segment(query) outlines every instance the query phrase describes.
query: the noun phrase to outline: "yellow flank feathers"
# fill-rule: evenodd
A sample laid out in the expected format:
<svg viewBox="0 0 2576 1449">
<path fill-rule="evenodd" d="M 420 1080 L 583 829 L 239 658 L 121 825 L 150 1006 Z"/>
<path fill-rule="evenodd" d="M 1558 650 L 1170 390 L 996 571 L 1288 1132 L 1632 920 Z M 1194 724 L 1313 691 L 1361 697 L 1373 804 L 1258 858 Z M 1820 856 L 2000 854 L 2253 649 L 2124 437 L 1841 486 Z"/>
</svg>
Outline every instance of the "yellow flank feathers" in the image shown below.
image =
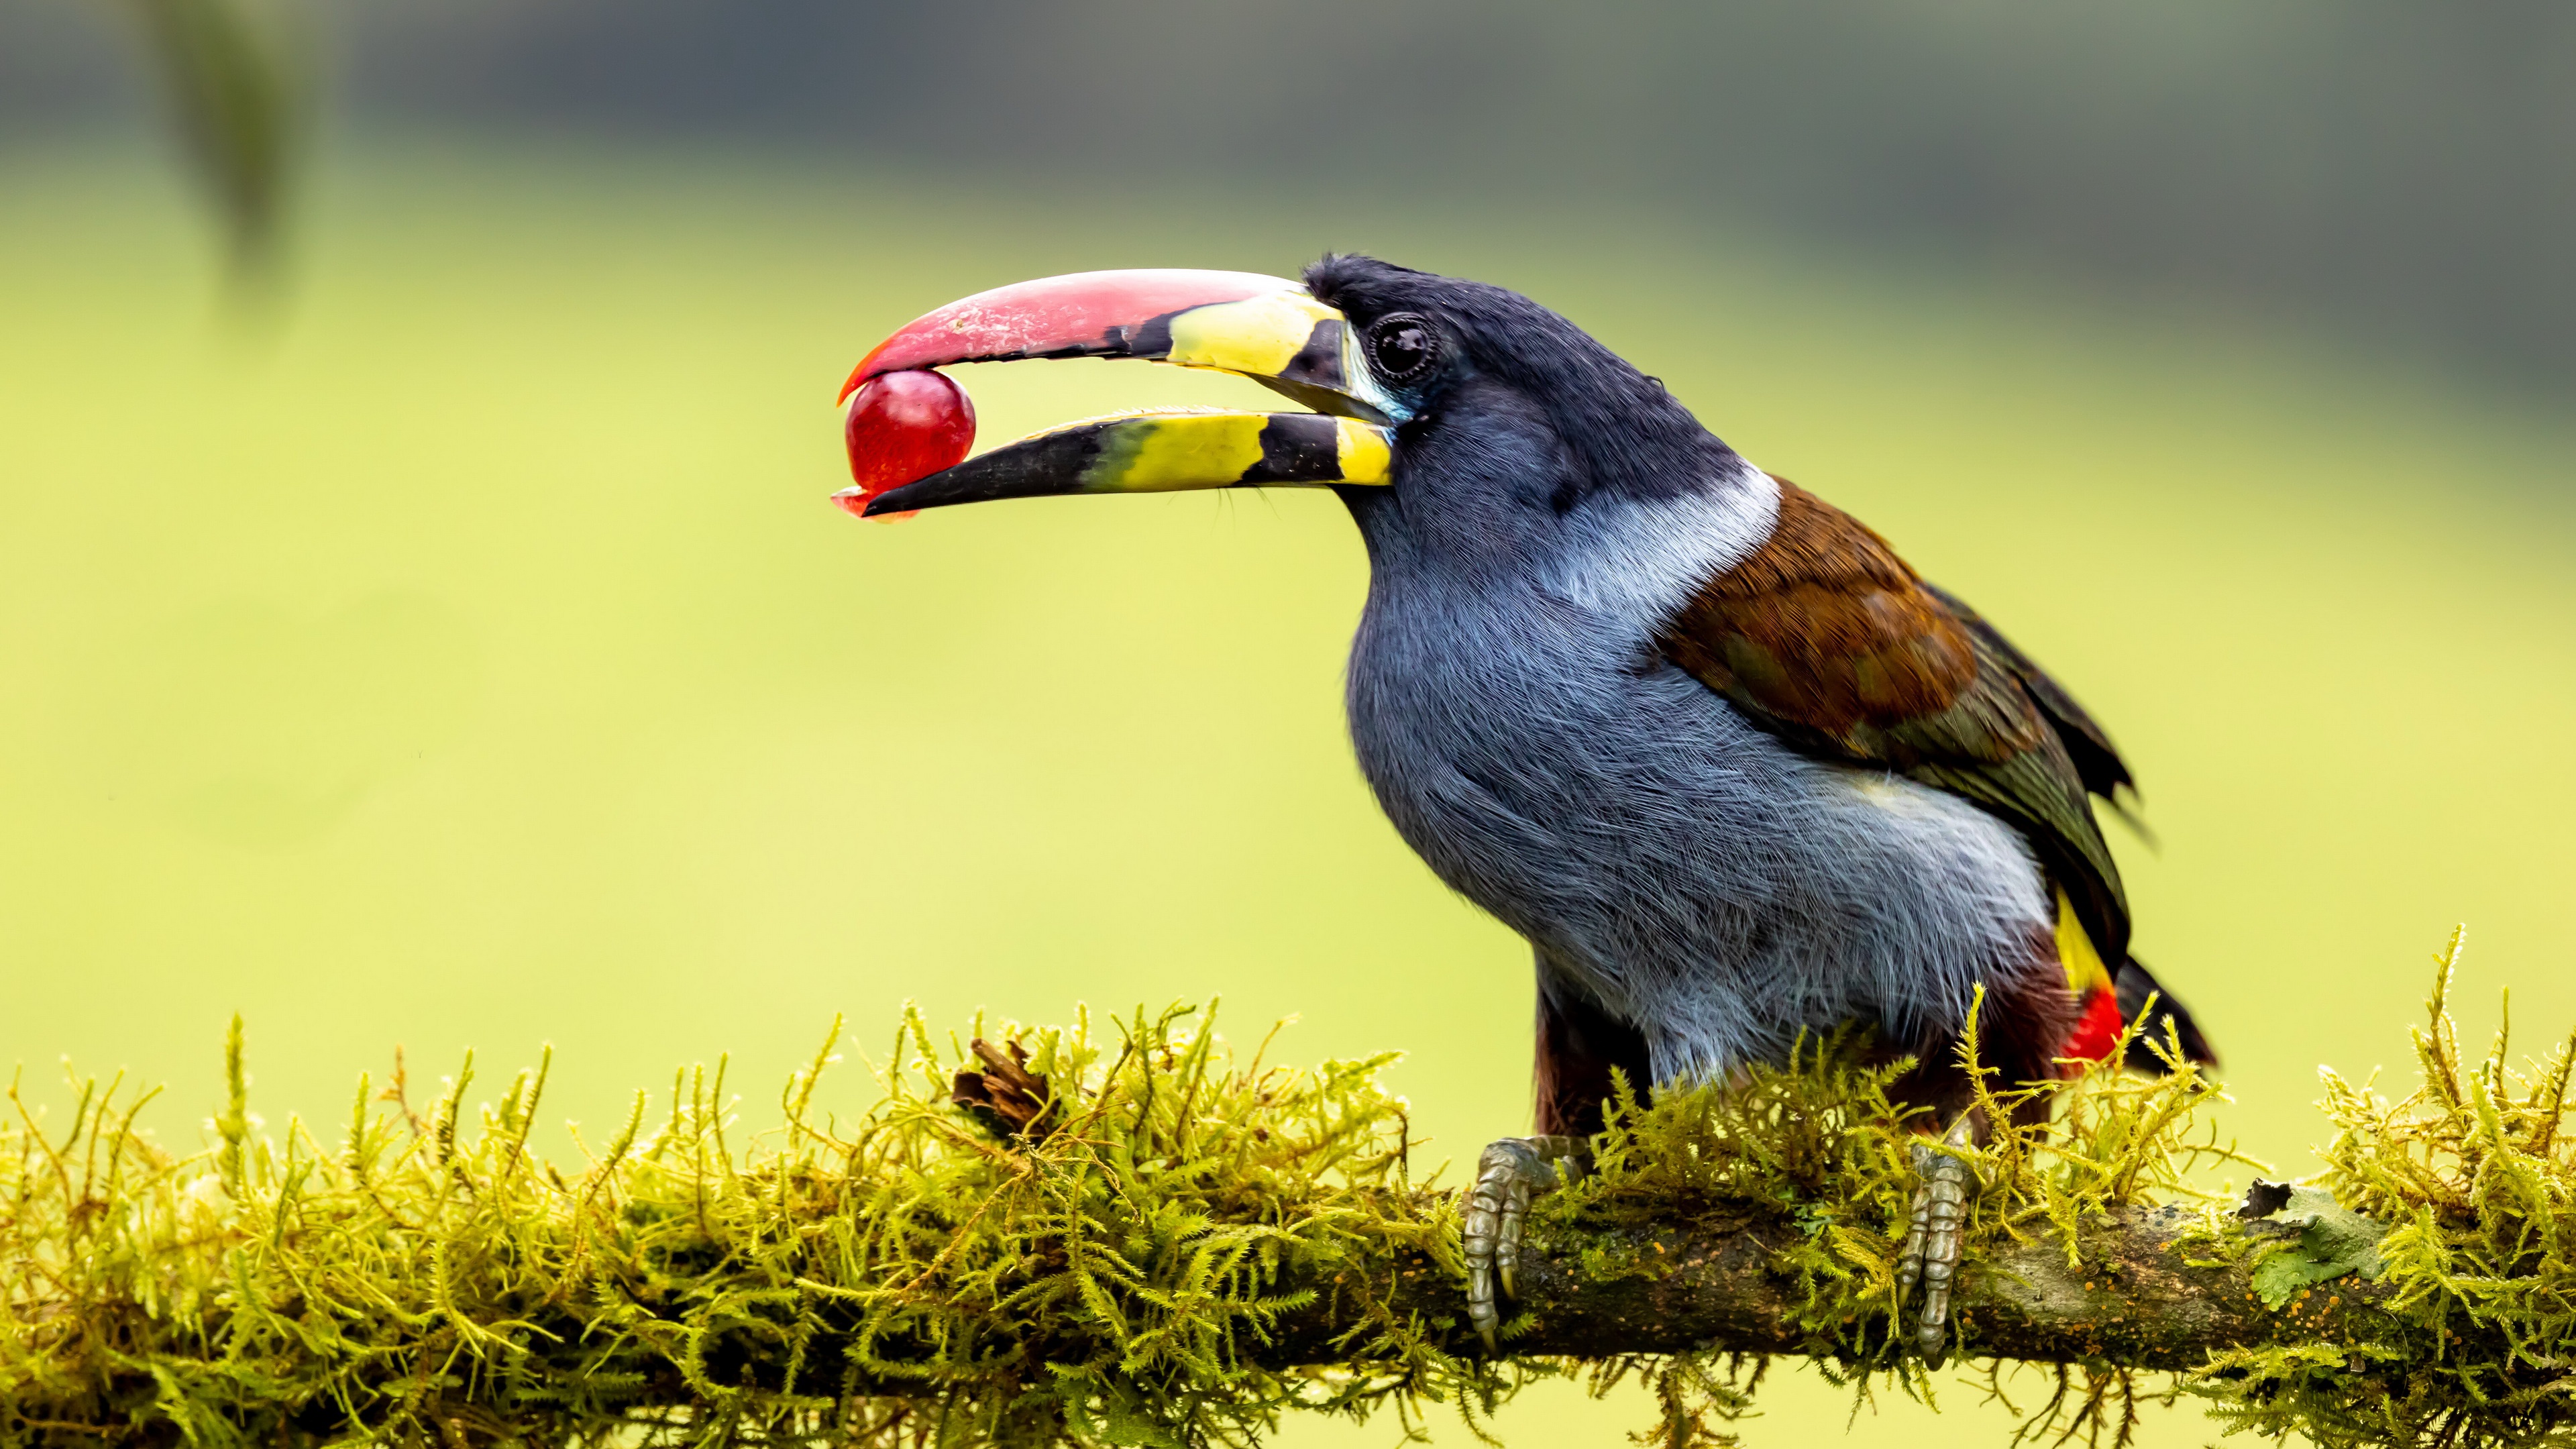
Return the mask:
<svg viewBox="0 0 2576 1449">
<path fill-rule="evenodd" d="M 1302 291 L 1281 290 L 1236 302 L 1195 307 L 1172 318 L 1172 346 L 1167 360 L 1173 364 L 1276 377 L 1308 342 L 1317 323 L 1340 315 Z"/>
<path fill-rule="evenodd" d="M 2072 991 L 2080 994 L 2088 988 L 2113 989 L 2113 978 L 2077 915 L 2066 892 L 2060 888 L 2056 893 L 2057 908 L 2056 945 Z"/>
<path fill-rule="evenodd" d="M 1262 460 L 1261 434 L 1269 419 L 1264 414 L 1214 413 L 1165 417 L 1153 420 L 1124 467 L 1100 485 L 1108 490 L 1126 492 L 1174 491 L 1222 486 L 1241 477 Z"/>
<path fill-rule="evenodd" d="M 1391 449 L 1388 431 L 1381 427 L 1345 418 L 1337 420 L 1337 457 L 1342 481 L 1356 484 L 1386 484 L 1391 482 Z"/>
</svg>

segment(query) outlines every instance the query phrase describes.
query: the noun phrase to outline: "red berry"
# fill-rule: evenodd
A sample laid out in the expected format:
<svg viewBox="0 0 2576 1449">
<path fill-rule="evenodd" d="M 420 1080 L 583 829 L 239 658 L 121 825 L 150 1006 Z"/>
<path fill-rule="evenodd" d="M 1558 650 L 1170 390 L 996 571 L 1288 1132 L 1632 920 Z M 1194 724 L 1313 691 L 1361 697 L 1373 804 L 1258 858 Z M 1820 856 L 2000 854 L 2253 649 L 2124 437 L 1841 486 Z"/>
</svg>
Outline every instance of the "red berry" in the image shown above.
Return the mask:
<svg viewBox="0 0 2576 1449">
<path fill-rule="evenodd" d="M 836 499 L 852 514 L 862 514 L 869 499 L 951 467 L 967 458 L 976 432 L 972 403 L 958 384 L 936 371 L 908 370 L 884 374 L 867 382 L 850 398 L 845 411 L 845 438 L 855 490 Z"/>
</svg>

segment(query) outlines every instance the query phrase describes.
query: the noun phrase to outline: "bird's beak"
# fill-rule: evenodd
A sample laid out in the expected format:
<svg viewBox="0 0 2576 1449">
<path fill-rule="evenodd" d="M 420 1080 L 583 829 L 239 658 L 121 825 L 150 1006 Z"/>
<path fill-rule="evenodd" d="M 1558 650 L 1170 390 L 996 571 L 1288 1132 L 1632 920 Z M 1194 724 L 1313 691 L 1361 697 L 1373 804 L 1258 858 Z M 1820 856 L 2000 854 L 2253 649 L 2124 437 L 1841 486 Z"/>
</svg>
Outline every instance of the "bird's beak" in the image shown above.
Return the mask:
<svg viewBox="0 0 2576 1449">
<path fill-rule="evenodd" d="M 1343 317 L 1293 281 L 1259 274 L 1189 270 L 1135 270 L 1074 274 L 1005 286 L 943 306 L 897 331 L 861 361 L 841 393 L 855 486 L 834 496 L 846 509 L 869 517 L 1002 498 L 1235 487 L 1386 483 L 1391 462 L 1391 425 L 1407 418 L 1404 408 L 1374 385 L 1352 350 Z M 971 459 L 972 410 L 955 384 L 926 370 L 957 363 L 1076 357 L 1129 358 L 1232 372 L 1255 380 L 1317 412 L 1140 412 L 1088 420 L 1027 437 Z"/>
</svg>

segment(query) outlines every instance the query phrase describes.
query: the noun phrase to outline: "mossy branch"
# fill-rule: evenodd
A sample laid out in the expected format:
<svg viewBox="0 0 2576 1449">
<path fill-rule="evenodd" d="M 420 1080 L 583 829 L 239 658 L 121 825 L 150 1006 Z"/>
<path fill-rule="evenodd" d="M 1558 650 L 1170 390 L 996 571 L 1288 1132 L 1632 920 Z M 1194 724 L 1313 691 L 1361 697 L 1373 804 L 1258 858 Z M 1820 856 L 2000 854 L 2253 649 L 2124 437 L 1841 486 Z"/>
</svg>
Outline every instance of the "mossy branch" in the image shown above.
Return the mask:
<svg viewBox="0 0 2576 1449">
<path fill-rule="evenodd" d="M 570 1172 L 528 1150 L 551 1061 L 470 1109 L 468 1063 L 424 1117 L 361 1086 L 344 1141 L 328 1144 L 299 1122 L 270 1138 L 250 1116 L 236 1033 L 210 1148 L 182 1159 L 137 1132 L 121 1083 L 79 1084 L 71 1121 L 50 1129 L 13 1084 L 0 1142 L 0 1441 L 92 1444 L 738 1442 L 1055 1445 L 1251 1443 L 1290 1411 L 1417 1416 L 1442 1403 L 1475 1422 L 1529 1377 L 1582 1370 L 1601 1386 L 1641 1373 L 1662 1405 L 1654 1437 L 1675 1445 L 1719 1439 L 1768 1357 L 1807 1357 L 1841 1381 L 1920 1388 L 1923 1366 L 1901 1356 L 1891 1269 L 1918 1135 L 1835 1042 L 1734 1087 L 1619 1104 L 1591 1180 L 1541 1205 L 1503 1362 L 1478 1359 L 1463 1317 L 1455 1190 L 1416 1178 L 1404 1106 L 1378 1085 L 1387 1057 L 1300 1070 L 1231 1059 L 1205 1017 L 1177 1011 L 1092 1028 L 974 1030 L 1015 1049 L 939 1043 L 907 1016 L 873 1107 L 851 1125 L 815 1121 L 811 1102 L 839 1034 L 780 1093 L 775 1128 L 744 1143 L 718 1069 L 683 1072 L 655 1128 L 640 1097 L 622 1132 Z M 2207 1085 L 2092 1074 L 2067 1089 L 2054 1131 L 2009 1134 L 1986 1149 L 1955 1323 L 1968 1354 L 2056 1366 L 2032 1426 L 2124 1438 L 2145 1372 L 2268 1434 L 2295 1430 L 2328 1444 L 2530 1442 L 2566 1432 L 2557 1353 L 2575 1321 L 2563 1049 L 2524 1079 L 2496 1052 L 2464 1064 L 2438 997 L 2421 1043 L 2428 1088 L 2396 1106 L 2330 1078 L 2329 1200 L 2307 1193 L 2281 1221 L 2246 1223 L 2188 1193 L 2187 1176 L 2230 1153 L 2191 1126 Z"/>
</svg>

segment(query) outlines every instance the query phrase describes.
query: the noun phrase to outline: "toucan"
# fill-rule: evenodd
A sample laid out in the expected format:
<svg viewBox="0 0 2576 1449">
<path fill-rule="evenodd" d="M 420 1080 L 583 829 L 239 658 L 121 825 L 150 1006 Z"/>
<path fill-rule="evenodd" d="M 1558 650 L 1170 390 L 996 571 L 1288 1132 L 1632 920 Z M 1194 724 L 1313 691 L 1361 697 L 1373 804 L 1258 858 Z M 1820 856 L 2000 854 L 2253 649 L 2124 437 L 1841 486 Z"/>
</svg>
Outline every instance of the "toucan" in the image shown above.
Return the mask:
<svg viewBox="0 0 2576 1449">
<path fill-rule="evenodd" d="M 1530 941 L 1536 968 L 1535 1134 L 1487 1148 L 1464 1215 L 1470 1321 L 1491 1349 L 1530 1197 L 1580 1175 L 1619 1076 L 1640 1087 L 1729 1080 L 1817 1035 L 1855 1027 L 1903 1069 L 1892 1089 L 1960 1145 L 1985 1133 L 1958 1049 L 1974 1009 L 1983 1064 L 2018 1082 L 2050 1083 L 2128 1043 L 2126 1063 L 2152 1073 L 2215 1060 L 2192 1015 L 2130 954 L 2131 913 L 2093 801 L 2128 813 L 2133 777 L 2101 725 L 1983 615 L 1918 575 L 1881 536 L 1814 494 L 1751 465 L 1652 378 L 1556 313 L 1513 291 L 1352 255 L 1325 255 L 1301 279 L 1193 269 L 1093 272 L 1014 284 L 945 305 L 901 328 L 863 359 L 841 392 L 854 484 L 835 500 L 868 518 L 1015 497 L 1237 487 L 1329 487 L 1348 507 L 1372 567 L 1345 683 L 1349 729 L 1364 776 L 1400 833 L 1444 881 Z M 1245 375 L 1296 405 L 1276 412 L 1144 411 L 1086 420 L 972 456 L 973 408 L 944 365 L 1042 358 L 1130 358 Z M 1914 1339 L 1928 1358 L 1941 1357 L 1968 1172 L 1959 1153 L 1924 1149 L 1900 1281 L 1923 1289 Z"/>
</svg>

